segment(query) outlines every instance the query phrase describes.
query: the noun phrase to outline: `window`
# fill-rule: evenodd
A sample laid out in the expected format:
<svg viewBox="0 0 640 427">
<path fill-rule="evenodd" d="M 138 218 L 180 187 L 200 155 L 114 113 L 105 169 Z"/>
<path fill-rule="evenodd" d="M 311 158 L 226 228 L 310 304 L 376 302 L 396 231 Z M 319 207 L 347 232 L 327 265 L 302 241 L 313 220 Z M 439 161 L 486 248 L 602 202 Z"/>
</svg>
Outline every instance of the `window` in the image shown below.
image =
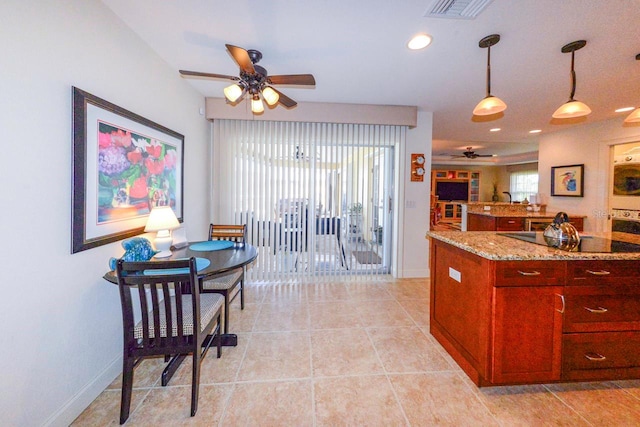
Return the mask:
<svg viewBox="0 0 640 427">
<path fill-rule="evenodd" d="M 531 200 L 531 196 L 538 193 L 538 174 L 537 170 L 532 170 L 530 171 L 524 171 L 512 172 L 510 175 L 510 191 L 513 201 L 523 201 L 525 197 Z"/>
</svg>

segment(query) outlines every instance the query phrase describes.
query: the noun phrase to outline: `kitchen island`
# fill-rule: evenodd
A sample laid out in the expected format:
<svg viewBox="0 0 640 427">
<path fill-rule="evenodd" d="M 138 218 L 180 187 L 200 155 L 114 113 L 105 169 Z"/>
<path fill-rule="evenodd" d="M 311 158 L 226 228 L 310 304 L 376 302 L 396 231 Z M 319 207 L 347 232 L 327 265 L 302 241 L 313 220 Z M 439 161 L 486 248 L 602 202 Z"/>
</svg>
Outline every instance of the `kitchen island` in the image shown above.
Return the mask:
<svg viewBox="0 0 640 427">
<path fill-rule="evenodd" d="M 625 247 L 632 252 L 569 252 L 516 239 L 507 235 L 512 233 L 443 231 L 427 233 L 431 241 L 430 264 L 431 272 L 430 331 L 477 386 L 482 386 L 588 380 L 602 380 L 640 378 L 640 236 L 618 233 L 595 235 L 583 238 L 608 242 L 623 242 L 622 245 L 608 245 L 613 250 Z"/>
<path fill-rule="evenodd" d="M 467 213 L 463 220 L 462 231 L 542 231 L 547 225 L 551 223 L 556 215 L 556 212 L 546 212 L 546 206 L 536 206 L 520 204 L 490 203 L 479 202 L 475 203 L 467 203 L 462 211 Z M 569 214 L 570 222 L 575 226 L 578 231 L 583 231 L 585 215 Z"/>
</svg>

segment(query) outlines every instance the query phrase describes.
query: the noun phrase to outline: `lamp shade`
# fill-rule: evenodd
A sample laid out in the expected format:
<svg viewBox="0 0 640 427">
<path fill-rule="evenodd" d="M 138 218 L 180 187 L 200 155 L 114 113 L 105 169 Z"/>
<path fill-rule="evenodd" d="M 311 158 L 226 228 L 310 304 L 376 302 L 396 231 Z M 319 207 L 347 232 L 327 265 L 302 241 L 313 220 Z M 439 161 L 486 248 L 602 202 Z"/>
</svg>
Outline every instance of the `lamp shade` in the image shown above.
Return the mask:
<svg viewBox="0 0 640 427">
<path fill-rule="evenodd" d="M 489 95 L 479 102 L 473 111 L 473 114 L 479 116 L 490 115 L 498 113 L 504 111 L 507 107 L 506 103 L 499 98 L 491 95 Z"/>
<path fill-rule="evenodd" d="M 591 113 L 591 109 L 585 104 L 579 101 L 575 100 L 571 100 L 560 106 L 553 114 L 552 117 L 557 119 L 561 119 L 574 118 L 585 116 Z"/>
<path fill-rule="evenodd" d="M 624 122 L 627 123 L 635 123 L 640 122 L 640 107 L 637 107 L 631 114 L 625 118 Z"/>
<path fill-rule="evenodd" d="M 256 96 L 252 98 L 251 104 L 251 108 L 252 112 L 258 114 L 264 112 L 264 106 L 262 101 L 258 95 L 256 95 Z"/>
<path fill-rule="evenodd" d="M 278 102 L 279 98 L 279 94 L 273 89 L 272 88 L 267 86 L 262 90 L 262 94 L 265 100 L 269 106 L 273 106 L 274 105 Z"/>
<path fill-rule="evenodd" d="M 170 206 L 161 206 L 153 208 L 150 214 L 144 231 L 148 232 L 174 229 L 180 227 L 179 222 L 173 210 Z"/>
<path fill-rule="evenodd" d="M 226 98 L 231 102 L 235 102 L 241 97 L 243 93 L 243 89 L 237 84 L 232 84 L 232 85 L 225 87 L 223 91 Z"/>
</svg>

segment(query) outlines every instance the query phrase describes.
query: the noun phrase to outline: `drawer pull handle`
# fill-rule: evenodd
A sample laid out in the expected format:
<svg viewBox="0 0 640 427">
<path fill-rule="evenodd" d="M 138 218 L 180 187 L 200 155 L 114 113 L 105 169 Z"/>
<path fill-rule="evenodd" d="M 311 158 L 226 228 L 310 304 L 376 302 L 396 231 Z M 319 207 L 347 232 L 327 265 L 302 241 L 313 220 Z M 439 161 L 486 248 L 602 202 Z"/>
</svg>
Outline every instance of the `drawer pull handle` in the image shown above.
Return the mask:
<svg viewBox="0 0 640 427">
<path fill-rule="evenodd" d="M 597 361 L 597 362 L 606 360 L 606 357 L 600 354 L 596 353 L 587 353 L 583 356 L 587 359 L 591 361 Z"/>
<path fill-rule="evenodd" d="M 584 309 L 592 313 L 596 313 L 596 314 L 609 312 L 608 311 L 608 309 L 601 307 L 596 308 L 584 307 Z"/>
<path fill-rule="evenodd" d="M 586 272 L 592 274 L 592 275 L 601 276 L 609 275 L 611 273 L 608 271 L 602 270 L 598 271 L 586 270 Z"/>
<path fill-rule="evenodd" d="M 527 272 L 523 271 L 518 271 L 518 273 L 524 276 L 537 276 L 541 274 L 540 272 L 536 271 Z"/>
<path fill-rule="evenodd" d="M 562 314 L 565 312 L 565 299 L 564 295 L 556 294 L 556 295 L 560 297 L 562 305 L 562 307 L 560 310 L 556 309 L 556 311 Z"/>
</svg>

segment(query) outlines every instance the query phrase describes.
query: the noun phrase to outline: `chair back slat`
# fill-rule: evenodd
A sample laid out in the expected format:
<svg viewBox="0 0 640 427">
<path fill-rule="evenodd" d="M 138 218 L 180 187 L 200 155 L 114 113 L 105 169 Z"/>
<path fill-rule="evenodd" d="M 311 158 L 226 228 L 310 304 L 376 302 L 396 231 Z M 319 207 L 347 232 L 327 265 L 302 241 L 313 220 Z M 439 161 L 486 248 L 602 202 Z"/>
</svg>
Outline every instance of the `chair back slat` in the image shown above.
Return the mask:
<svg viewBox="0 0 640 427">
<path fill-rule="evenodd" d="M 119 261 L 116 269 L 123 308 L 123 314 L 125 342 L 132 346 L 150 348 L 167 346 L 186 345 L 191 339 L 191 334 L 185 334 L 185 321 L 183 299 L 185 304 L 189 301 L 193 325 L 193 335 L 197 338 L 201 331 L 200 316 L 199 290 L 195 258 L 185 260 L 132 262 Z M 141 337 L 135 339 L 136 329 L 133 317 L 133 302 L 130 289 L 136 289 L 141 317 Z"/>
<path fill-rule="evenodd" d="M 232 241 L 237 244 L 244 244 L 246 239 L 246 224 L 234 225 L 210 224 L 209 240 L 228 240 Z"/>
</svg>

